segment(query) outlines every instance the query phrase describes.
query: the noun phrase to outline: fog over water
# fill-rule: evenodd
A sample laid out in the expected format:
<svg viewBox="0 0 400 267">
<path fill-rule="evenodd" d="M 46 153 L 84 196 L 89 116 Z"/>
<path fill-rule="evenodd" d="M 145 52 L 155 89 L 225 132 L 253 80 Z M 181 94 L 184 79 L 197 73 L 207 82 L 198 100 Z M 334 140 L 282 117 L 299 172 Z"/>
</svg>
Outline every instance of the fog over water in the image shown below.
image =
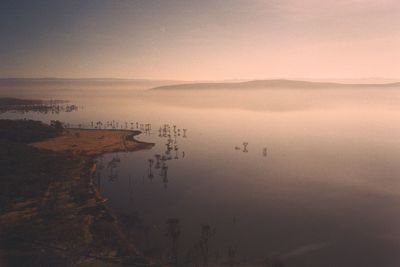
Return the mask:
<svg viewBox="0 0 400 267">
<path fill-rule="evenodd" d="M 53 119 L 72 124 L 90 127 L 92 122 L 118 121 L 120 126 L 135 129 L 151 123 L 151 130 L 136 137 L 140 140 L 157 143 L 151 150 L 105 155 L 99 158 L 98 182 L 102 193 L 109 200 L 108 205 L 126 221 L 131 234 L 138 242 L 138 247 L 147 255 L 166 260 L 175 254 L 182 265 L 197 262 L 211 266 L 227 264 L 258 266 L 280 262 L 288 266 L 400 266 L 400 137 L 400 88 L 309 89 L 221 90 L 185 91 L 157 91 L 130 90 L 125 86 L 95 86 L 76 85 L 68 86 L 1 89 L 1 96 L 15 96 L 27 98 L 66 99 L 80 107 L 76 112 L 53 114 L 27 113 L 1 113 L 0 118 L 32 118 L 48 122 Z M 169 226 L 177 222 L 170 219 L 177 219 L 180 230 L 176 249 L 167 232 Z"/>
<path fill-rule="evenodd" d="M 97 158 L 96 183 L 111 210 L 140 252 L 165 266 L 374 267 L 400 267 L 400 261 L 400 0 L 220 0 L 186 1 L 181 0 L 87 1 L 24 1 L 2 0 L 0 11 L 0 97 L 47 100 L 51 101 L 27 101 L 23 103 L 37 103 L 35 107 L 20 105 L 17 112 L 4 111 L 19 101 L 3 98 L 0 118 L 40 120 L 47 123 L 59 119 L 66 127 L 140 130 L 137 140 L 156 144 L 149 150 L 106 154 Z M 93 245 L 107 249 L 94 232 Z M 11 254 L 19 259 L 19 252 L 4 251 Z M 41 251 L 39 256 L 55 256 Z M 31 233 L 31 228 L 24 226 L 22 230 Z M 35 203 L 25 207 L 34 210 Z"/>
</svg>

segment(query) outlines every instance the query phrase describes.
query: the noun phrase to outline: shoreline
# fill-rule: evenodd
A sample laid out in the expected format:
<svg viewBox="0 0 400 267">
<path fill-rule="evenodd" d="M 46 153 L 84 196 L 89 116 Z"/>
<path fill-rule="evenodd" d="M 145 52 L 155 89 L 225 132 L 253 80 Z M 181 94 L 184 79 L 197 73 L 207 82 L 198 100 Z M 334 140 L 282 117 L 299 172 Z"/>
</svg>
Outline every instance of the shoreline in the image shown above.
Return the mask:
<svg viewBox="0 0 400 267">
<path fill-rule="evenodd" d="M 111 264 L 118 266 L 127 264 L 133 266 L 154 266 L 155 264 L 152 260 L 144 257 L 136 247 L 133 240 L 128 239 L 121 224 L 111 209 L 106 204 L 97 186 L 95 176 L 97 166 L 95 161 L 98 156 L 108 153 L 151 149 L 155 144 L 136 140 L 135 136 L 140 135 L 141 131 L 105 129 L 87 129 L 65 128 L 60 135 L 29 144 L 28 147 L 37 148 L 41 151 L 69 155 L 76 163 L 73 168 L 68 170 L 67 175 L 60 170 L 57 176 L 66 178 L 51 181 L 47 186 L 46 192 L 37 197 L 18 200 L 0 215 L 0 221 L 6 226 L 5 231 L 7 236 L 7 227 L 13 229 L 19 225 L 34 225 L 28 233 L 37 232 L 38 238 L 30 241 L 22 237 L 18 244 L 23 246 L 29 245 L 30 249 L 27 257 L 24 249 L 13 250 L 0 248 L 0 264 L 4 260 L 22 257 L 44 258 L 55 257 L 60 262 L 70 259 L 70 253 L 74 254 L 73 259 L 77 265 L 90 263 L 96 266 L 107 266 Z M 56 220 L 48 219 L 39 211 L 48 205 L 52 207 Z M 35 224 L 31 222 L 32 218 L 44 224 L 36 228 Z M 49 228 L 52 234 L 47 234 Z M 30 216 L 25 215 L 29 210 Z M 69 232 L 72 237 L 67 237 Z"/>
<path fill-rule="evenodd" d="M 130 151 L 128 152 L 151 148 L 156 144 L 139 141 L 134 138 L 143 132 L 137 130 L 109 129 L 92 129 L 70 128 L 64 128 L 61 135 L 41 141 L 29 144 L 37 148 L 61 152 L 66 151 L 75 154 L 85 154 L 91 156 L 99 156 L 103 154 L 115 152 Z"/>
<path fill-rule="evenodd" d="M 143 133 L 138 130 L 110 129 L 93 129 L 71 128 L 64 128 L 63 135 L 66 131 L 68 135 L 85 132 L 95 134 L 110 133 L 120 136 L 122 147 L 118 148 L 115 143 L 109 143 L 106 145 L 99 146 L 95 151 L 91 150 L 90 151 L 80 150 L 76 151 L 72 150 L 72 153 L 84 154 L 87 158 L 82 161 L 86 161 L 87 167 L 89 171 L 87 177 L 89 180 L 89 192 L 87 193 L 93 192 L 96 202 L 95 206 L 101 211 L 105 211 L 105 217 L 109 217 L 108 220 L 112 221 L 113 230 L 119 242 L 123 243 L 124 247 L 129 255 L 136 257 L 144 258 L 144 256 L 140 253 L 135 244 L 124 235 L 124 231 L 118 220 L 118 218 L 112 210 L 112 208 L 106 205 L 107 199 L 102 196 L 97 185 L 95 176 L 97 169 L 96 158 L 107 153 L 124 152 L 132 152 L 146 149 L 150 149 L 156 144 L 139 141 L 134 137 Z M 50 138 L 42 142 L 30 144 L 42 149 L 51 149 L 51 145 L 61 137 Z M 93 255 L 86 255 L 86 256 L 98 259 L 104 261 L 111 260 Z M 89 136 L 93 139 L 98 136 Z M 55 151 L 60 151 L 58 146 Z M 134 145 L 127 143 L 127 141 L 133 143 Z M 150 265 L 146 262 L 146 266 Z M 110 262 L 118 263 L 114 261 Z M 49 147 L 46 146 L 48 143 Z"/>
</svg>

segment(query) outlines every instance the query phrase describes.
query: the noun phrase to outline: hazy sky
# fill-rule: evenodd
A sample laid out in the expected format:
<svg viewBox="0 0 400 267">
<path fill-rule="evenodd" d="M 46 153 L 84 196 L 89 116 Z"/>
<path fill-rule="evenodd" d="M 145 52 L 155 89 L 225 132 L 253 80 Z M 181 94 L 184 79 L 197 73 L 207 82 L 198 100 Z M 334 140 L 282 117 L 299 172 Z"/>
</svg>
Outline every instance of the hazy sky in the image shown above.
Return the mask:
<svg viewBox="0 0 400 267">
<path fill-rule="evenodd" d="M 2 0 L 0 4 L 0 77 L 106 77 L 198 80 L 209 79 L 309 77 L 309 78 L 384 77 L 400 78 L 400 0 L 154 0 L 98 0 L 34 1 Z"/>
</svg>

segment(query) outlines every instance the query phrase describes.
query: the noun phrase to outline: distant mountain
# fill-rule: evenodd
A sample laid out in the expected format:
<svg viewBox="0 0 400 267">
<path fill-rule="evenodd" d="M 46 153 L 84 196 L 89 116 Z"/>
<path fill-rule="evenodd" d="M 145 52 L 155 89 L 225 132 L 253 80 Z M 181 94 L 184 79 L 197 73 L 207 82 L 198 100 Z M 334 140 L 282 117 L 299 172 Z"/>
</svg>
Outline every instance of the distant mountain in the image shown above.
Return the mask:
<svg viewBox="0 0 400 267">
<path fill-rule="evenodd" d="M 290 89 L 291 88 L 309 89 L 330 88 L 354 88 L 389 87 L 400 87 L 400 82 L 395 83 L 375 84 L 347 84 L 343 83 L 321 82 L 314 82 L 291 80 L 256 80 L 252 81 L 242 82 L 206 83 L 191 83 L 171 85 L 161 86 L 155 87 L 149 90 L 156 90 L 160 91 L 169 90 L 201 90 L 212 89 L 210 90 L 219 89 L 253 89 L 286 88 Z"/>
</svg>

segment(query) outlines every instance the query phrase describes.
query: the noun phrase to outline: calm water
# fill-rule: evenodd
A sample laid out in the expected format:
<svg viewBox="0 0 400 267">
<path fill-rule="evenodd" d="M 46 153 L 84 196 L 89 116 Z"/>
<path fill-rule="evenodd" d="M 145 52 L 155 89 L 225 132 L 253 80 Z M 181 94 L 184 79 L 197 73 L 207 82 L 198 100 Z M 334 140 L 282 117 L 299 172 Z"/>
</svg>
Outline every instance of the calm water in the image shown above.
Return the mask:
<svg viewBox="0 0 400 267">
<path fill-rule="evenodd" d="M 98 184 L 109 204 L 121 217 L 140 248 L 147 255 L 169 261 L 175 258 L 183 266 L 194 264 L 215 266 L 227 264 L 249 266 L 311 266 L 364 266 L 400 267 L 400 89 L 376 89 L 365 90 L 280 90 L 244 92 L 220 92 L 154 93 L 118 91 L 117 93 L 77 90 L 71 93 L 66 89 L 32 94 L 37 97 L 68 99 L 81 107 L 77 112 L 58 114 L 25 114 L 7 113 L 0 116 L 16 118 L 26 117 L 44 120 L 57 119 L 70 123 L 91 125 L 91 121 L 118 121 L 120 125 L 151 124 L 151 131 L 136 138 L 157 144 L 153 149 L 140 152 L 108 154 L 99 158 Z"/>
</svg>

